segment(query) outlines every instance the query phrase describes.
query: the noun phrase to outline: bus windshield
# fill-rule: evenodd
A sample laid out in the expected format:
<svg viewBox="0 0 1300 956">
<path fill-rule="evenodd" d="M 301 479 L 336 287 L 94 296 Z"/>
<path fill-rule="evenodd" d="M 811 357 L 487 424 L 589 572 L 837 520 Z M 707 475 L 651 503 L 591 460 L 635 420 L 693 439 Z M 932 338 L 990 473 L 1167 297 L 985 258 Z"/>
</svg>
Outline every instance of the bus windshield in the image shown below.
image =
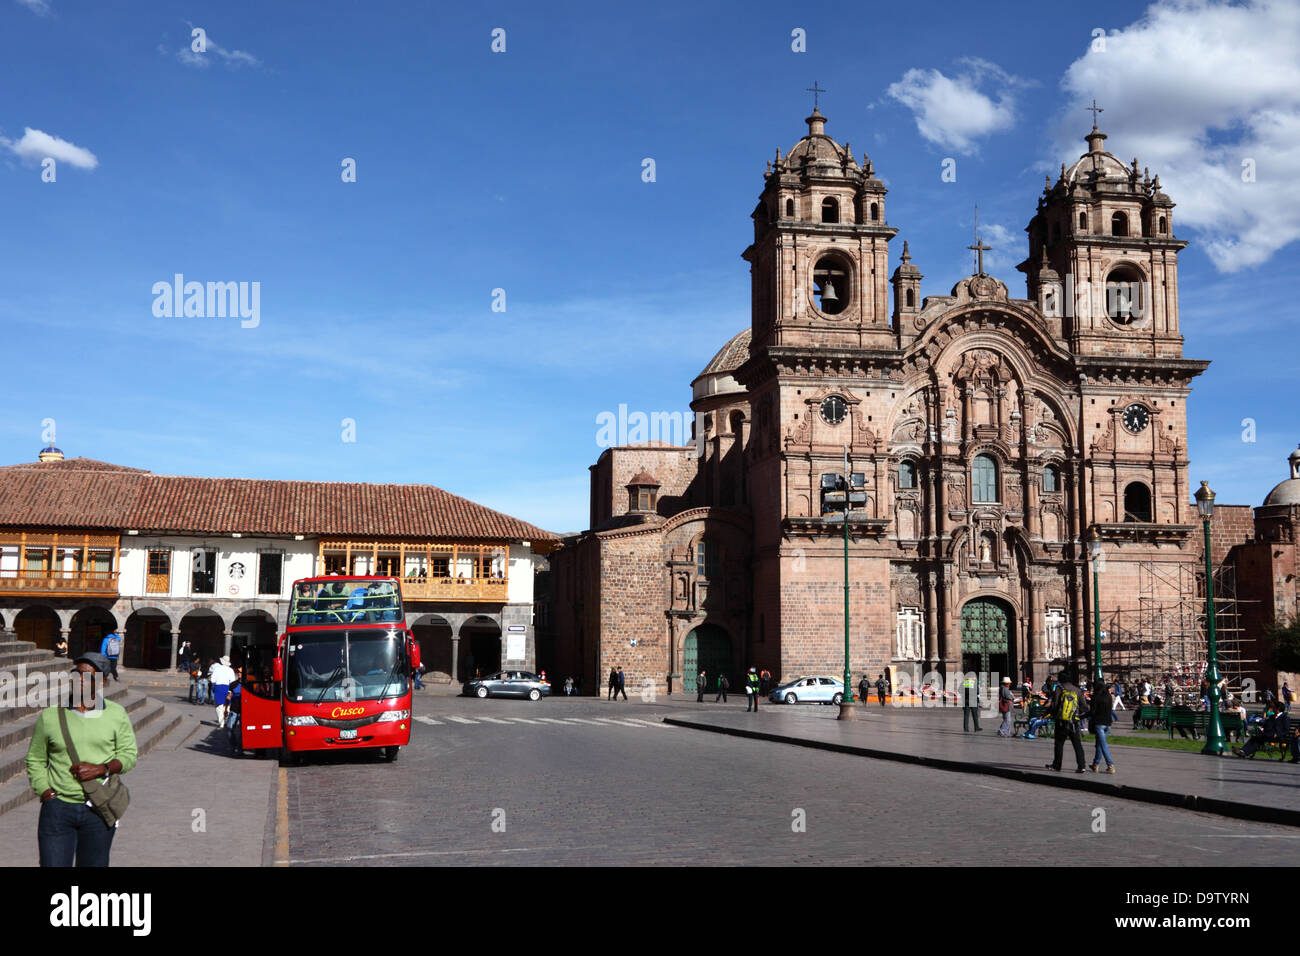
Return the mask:
<svg viewBox="0 0 1300 956">
<path fill-rule="evenodd" d="M 315 703 L 375 699 L 401 696 L 407 694 L 409 666 L 403 632 L 367 629 L 296 632 L 288 636 L 287 659 L 285 667 L 286 697 L 292 702 Z"/>
<path fill-rule="evenodd" d="M 319 625 L 371 624 L 402 621 L 401 596 L 392 580 L 353 580 L 325 581 L 300 581 L 294 590 L 287 624 L 292 627 Z"/>
</svg>

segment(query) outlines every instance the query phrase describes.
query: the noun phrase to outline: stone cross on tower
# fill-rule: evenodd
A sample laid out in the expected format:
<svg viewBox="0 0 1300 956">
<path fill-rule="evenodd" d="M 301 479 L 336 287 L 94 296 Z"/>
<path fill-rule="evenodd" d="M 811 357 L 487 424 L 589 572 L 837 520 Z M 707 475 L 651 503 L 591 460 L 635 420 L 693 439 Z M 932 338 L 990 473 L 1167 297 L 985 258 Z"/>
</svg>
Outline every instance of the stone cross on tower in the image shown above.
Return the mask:
<svg viewBox="0 0 1300 956">
<path fill-rule="evenodd" d="M 1104 109 L 1096 106 L 1095 98 L 1094 97 L 1092 107 L 1085 108 L 1093 113 L 1093 128 L 1097 129 L 1097 114 L 1104 111 Z"/>
<path fill-rule="evenodd" d="M 983 252 L 987 251 L 991 251 L 992 248 L 984 244 L 978 233 L 978 208 L 976 205 L 975 216 L 975 243 L 967 248 L 977 252 L 978 261 L 976 274 L 981 276 L 985 274 L 983 266 Z"/>
<path fill-rule="evenodd" d="M 820 92 L 826 92 L 826 90 L 819 88 L 816 79 L 812 88 L 806 88 L 806 92 L 814 92 L 814 111 L 818 110 L 819 96 Z"/>
</svg>

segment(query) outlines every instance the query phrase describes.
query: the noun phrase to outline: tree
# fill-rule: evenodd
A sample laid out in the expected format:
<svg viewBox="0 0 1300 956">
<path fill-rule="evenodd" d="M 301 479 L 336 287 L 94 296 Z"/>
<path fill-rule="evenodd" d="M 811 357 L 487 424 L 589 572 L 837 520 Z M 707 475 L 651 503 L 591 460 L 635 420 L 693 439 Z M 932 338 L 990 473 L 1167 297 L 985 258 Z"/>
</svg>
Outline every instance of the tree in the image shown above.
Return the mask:
<svg viewBox="0 0 1300 956">
<path fill-rule="evenodd" d="M 1300 672 L 1300 616 L 1286 622 L 1272 624 L 1265 628 L 1265 635 L 1273 644 L 1270 656 L 1271 663 L 1280 671 L 1291 673 Z"/>
</svg>

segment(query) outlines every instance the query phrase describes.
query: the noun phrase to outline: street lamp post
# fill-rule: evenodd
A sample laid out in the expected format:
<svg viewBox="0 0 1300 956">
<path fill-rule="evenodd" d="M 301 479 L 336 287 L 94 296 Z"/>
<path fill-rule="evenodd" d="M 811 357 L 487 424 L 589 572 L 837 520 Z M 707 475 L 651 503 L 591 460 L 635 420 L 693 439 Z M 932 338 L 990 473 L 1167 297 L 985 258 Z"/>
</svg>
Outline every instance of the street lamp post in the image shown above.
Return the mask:
<svg viewBox="0 0 1300 956">
<path fill-rule="evenodd" d="M 1220 709 L 1220 676 L 1217 663 L 1216 624 L 1211 551 L 1210 524 L 1213 513 L 1215 494 L 1209 487 L 1207 481 L 1202 481 L 1201 486 L 1195 494 L 1198 509 L 1203 520 L 1206 580 L 1208 654 L 1206 678 L 1209 684 L 1210 708 L 1207 730 L 1206 741 L 1201 753 L 1208 755 L 1224 756 L 1228 749 L 1223 730 Z"/>
<path fill-rule="evenodd" d="M 1099 572 L 1102 561 L 1102 552 L 1099 538 L 1094 535 L 1090 545 L 1093 575 L 1094 643 L 1094 664 L 1093 675 L 1094 689 L 1102 685 L 1103 675 L 1101 660 L 1101 622 L 1099 580 Z"/>
<path fill-rule="evenodd" d="M 844 450 L 844 498 L 841 518 L 843 522 L 844 588 L 844 635 L 843 694 L 837 720 L 856 720 L 855 700 L 852 687 L 850 664 L 850 595 L 849 572 L 849 518 L 852 507 L 853 484 L 849 466 L 848 450 L 847 445 Z"/>
</svg>

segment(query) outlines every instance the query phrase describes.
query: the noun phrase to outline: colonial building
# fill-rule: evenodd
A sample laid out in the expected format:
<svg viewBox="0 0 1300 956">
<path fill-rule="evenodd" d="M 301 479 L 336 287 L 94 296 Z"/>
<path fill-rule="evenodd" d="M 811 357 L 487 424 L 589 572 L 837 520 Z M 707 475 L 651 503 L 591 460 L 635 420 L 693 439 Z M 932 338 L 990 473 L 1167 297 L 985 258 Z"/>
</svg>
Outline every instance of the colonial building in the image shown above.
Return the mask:
<svg viewBox="0 0 1300 956">
<path fill-rule="evenodd" d="M 1024 298 L 984 270 L 982 240 L 974 273 L 943 295 L 923 295 L 921 270 L 887 218 L 887 191 L 865 154 L 861 160 L 825 133 L 826 118 L 814 109 L 805 136 L 767 167 L 744 259 L 750 264 L 752 322 L 719 350 L 692 384 L 698 446 L 608 448 L 592 468 L 591 530 L 568 539 L 552 559 L 559 664 L 593 682 L 618 665 L 639 685 L 693 690 L 696 671 L 729 672 L 734 686 L 747 666 L 767 667 L 777 675 L 838 674 L 843 668 L 845 550 L 843 512 L 849 508 L 848 567 L 852 672 L 979 670 L 1041 678 L 1053 660 L 1088 657 L 1091 607 L 1086 569 L 1090 542 L 1098 541 L 1107 559 L 1106 588 L 1113 594 L 1148 594 L 1153 608 L 1179 602 L 1200 558 L 1199 527 L 1189 494 L 1186 403 L 1192 381 L 1209 363 L 1184 358 L 1179 324 L 1174 204 L 1148 172 L 1105 151 L 1105 134 L 1093 126 L 1083 155 L 1046 184 L 1028 221 Z"/>
<path fill-rule="evenodd" d="M 0 623 L 5 631 L 49 649 L 61 633 L 74 653 L 97 644 L 112 629 L 125 635 L 124 664 L 148 667 L 174 666 L 179 643 L 188 639 L 205 657 L 216 657 L 253 638 L 271 636 L 284 626 L 293 580 L 322 574 L 387 575 L 402 577 L 408 623 L 421 643 L 426 667 L 458 678 L 510 664 L 531 669 L 536 663 L 533 605 L 534 572 L 555 535 L 432 486 L 280 481 L 165 476 L 81 458 L 68 459 L 51 447 L 34 463 L 0 468 Z"/>
</svg>

